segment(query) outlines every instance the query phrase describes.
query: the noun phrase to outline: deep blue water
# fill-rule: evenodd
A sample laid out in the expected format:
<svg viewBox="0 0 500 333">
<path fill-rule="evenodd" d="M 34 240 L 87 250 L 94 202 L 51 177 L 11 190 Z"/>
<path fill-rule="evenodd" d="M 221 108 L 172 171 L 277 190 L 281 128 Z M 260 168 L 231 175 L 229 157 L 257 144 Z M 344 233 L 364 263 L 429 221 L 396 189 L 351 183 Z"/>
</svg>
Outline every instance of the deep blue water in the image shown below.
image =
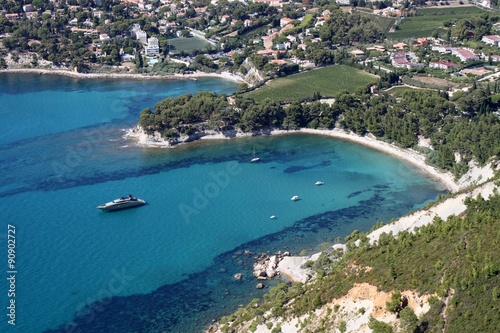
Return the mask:
<svg viewBox="0 0 500 333">
<path fill-rule="evenodd" d="M 256 281 L 251 277 L 253 256 L 243 255 L 245 249 L 254 253 L 288 250 L 296 253 L 345 236 L 355 229 L 365 231 L 378 221 L 387 221 L 422 206 L 442 192 L 442 188 L 410 166 L 389 156 L 352 143 L 311 135 L 291 135 L 193 143 L 171 149 L 143 149 L 122 138 L 124 129 L 135 125 L 140 111 L 165 97 L 204 90 L 229 93 L 237 89 L 234 83 L 214 79 L 194 81 L 162 81 L 76 80 L 62 77 L 1 75 L 0 80 L 0 165 L 2 177 L 0 181 L 0 248 L 4 254 L 3 276 L 7 276 L 7 224 L 16 226 L 16 332 L 67 331 L 102 332 L 201 332 L 213 319 L 232 312 L 240 305 L 262 295 L 266 290 L 255 290 Z M 111 213 L 99 212 L 96 205 L 130 193 L 145 199 L 149 204 L 139 208 Z M 1 307 L 8 306 L 6 278 L 0 285 Z M 3 314 L 0 331 L 14 330 Z M 254 148 L 261 159 L 261 163 L 250 163 Z M 241 282 L 234 279 L 234 273 L 244 273 Z M 289 199 L 298 194 L 302 200 L 294 202 Z M 322 186 L 313 185 L 318 179 L 326 183 Z"/>
</svg>

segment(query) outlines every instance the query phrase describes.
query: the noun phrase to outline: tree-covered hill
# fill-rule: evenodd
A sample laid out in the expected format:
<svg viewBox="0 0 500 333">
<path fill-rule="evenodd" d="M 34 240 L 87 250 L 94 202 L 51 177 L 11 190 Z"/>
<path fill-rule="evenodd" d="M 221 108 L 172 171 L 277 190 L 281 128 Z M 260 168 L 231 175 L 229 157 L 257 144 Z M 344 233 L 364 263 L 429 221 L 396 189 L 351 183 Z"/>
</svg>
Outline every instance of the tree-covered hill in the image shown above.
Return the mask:
<svg viewBox="0 0 500 333">
<path fill-rule="evenodd" d="M 147 108 L 141 112 L 139 125 L 149 133 L 158 131 L 166 138 L 173 138 L 183 135 L 189 135 L 209 130 L 219 131 L 233 129 L 237 129 L 248 132 L 272 128 L 291 130 L 302 128 L 331 128 L 338 126 L 361 135 L 370 133 L 381 139 L 406 148 L 418 148 L 419 136 L 431 139 L 432 149 L 426 148 L 423 152 L 427 154 L 429 162 L 445 170 L 450 170 L 458 177 L 468 170 L 468 163 L 473 160 L 483 164 L 492 156 L 500 156 L 500 119 L 496 91 L 488 86 L 476 88 L 451 101 L 446 93 L 422 90 L 409 91 L 399 98 L 385 93 L 377 95 L 368 94 L 368 86 L 357 90 L 354 94 L 344 91 L 339 93 L 331 106 L 319 101 L 280 103 L 267 98 L 260 101 L 238 96 L 233 104 L 229 103 L 227 96 L 210 93 L 201 93 L 166 99 L 156 104 L 153 110 Z"/>
<path fill-rule="evenodd" d="M 488 201 L 481 198 L 467 200 L 467 211 L 459 217 L 454 216 L 445 221 L 438 219 L 432 224 L 417 229 L 415 233 L 402 232 L 396 238 L 391 235 L 383 234 L 376 245 L 371 245 L 366 235 L 354 232 L 346 238 L 349 250 L 339 261 L 337 251 L 325 251 L 314 265 L 318 278 L 311 284 L 294 283 L 290 285 L 281 284 L 274 288 L 261 300 L 256 299 L 248 306 L 227 317 L 222 318 L 220 328 L 222 332 L 238 332 L 243 322 L 252 323 L 251 328 L 261 324 L 275 325 L 275 319 L 298 318 L 309 313 L 310 317 L 299 322 L 296 331 L 305 332 L 346 332 L 345 325 L 334 324 L 336 313 L 328 311 L 326 316 L 316 322 L 312 313 L 336 298 L 344 296 L 355 284 L 364 283 L 376 286 L 381 290 L 393 292 L 392 301 L 386 302 L 386 310 L 397 313 L 399 317 L 399 328 L 401 332 L 443 332 L 447 333 L 470 332 L 495 332 L 500 326 L 500 257 L 496 254 L 500 248 L 500 195 L 496 193 Z M 428 312 L 419 319 L 409 307 L 398 291 L 411 290 L 417 293 L 433 295 L 428 302 L 432 305 Z M 393 332 L 393 327 L 372 319 L 370 326 L 373 332 Z M 353 245 L 358 240 L 358 246 Z"/>
</svg>

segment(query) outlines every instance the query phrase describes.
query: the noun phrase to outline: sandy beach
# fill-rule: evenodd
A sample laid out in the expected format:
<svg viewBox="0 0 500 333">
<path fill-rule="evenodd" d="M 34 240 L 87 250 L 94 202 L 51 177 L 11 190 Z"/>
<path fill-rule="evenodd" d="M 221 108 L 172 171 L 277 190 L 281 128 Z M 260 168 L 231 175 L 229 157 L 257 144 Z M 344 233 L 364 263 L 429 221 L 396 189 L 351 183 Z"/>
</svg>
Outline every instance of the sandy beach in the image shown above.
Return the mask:
<svg viewBox="0 0 500 333">
<path fill-rule="evenodd" d="M 217 73 L 212 73 L 196 72 L 189 74 L 150 74 L 128 73 L 80 73 L 69 70 L 57 69 L 18 68 L 9 68 L 7 69 L 1 69 L 0 74 L 5 73 L 31 74 L 44 75 L 58 75 L 81 79 L 118 79 L 141 80 L 195 80 L 199 78 L 217 78 L 234 81 L 240 83 L 245 83 L 245 81 L 240 77 L 227 72 Z"/>
<path fill-rule="evenodd" d="M 409 149 L 404 149 L 383 141 L 378 140 L 373 136 L 360 136 L 352 132 L 347 132 L 340 129 L 327 130 L 301 129 L 300 132 L 308 133 L 312 134 L 325 135 L 344 140 L 352 141 L 393 156 L 410 163 L 423 171 L 444 185 L 449 192 L 454 193 L 458 191 L 459 187 L 453 175 L 448 172 L 441 172 L 434 167 L 426 163 L 426 157 L 422 154 Z"/>
<path fill-rule="evenodd" d="M 394 145 L 378 140 L 374 137 L 364 136 L 360 136 L 352 132 L 348 132 L 341 129 L 335 129 L 331 130 L 325 129 L 311 129 L 305 128 L 297 130 L 276 130 L 253 133 L 246 133 L 238 131 L 233 131 L 226 133 L 212 131 L 200 134 L 194 137 L 184 137 L 173 143 L 162 139 L 159 135 L 149 136 L 136 127 L 127 131 L 126 138 L 135 139 L 140 146 L 148 147 L 171 148 L 178 144 L 182 144 L 200 139 L 205 140 L 209 139 L 214 140 L 219 140 L 264 135 L 283 135 L 293 133 L 305 133 L 319 135 L 323 135 L 339 139 L 351 141 L 391 155 L 407 162 L 417 167 L 434 179 L 444 185 L 447 191 L 454 193 L 458 191 L 459 187 L 451 173 L 447 173 L 441 172 L 426 163 L 424 155 L 412 150 L 400 148 Z"/>
</svg>

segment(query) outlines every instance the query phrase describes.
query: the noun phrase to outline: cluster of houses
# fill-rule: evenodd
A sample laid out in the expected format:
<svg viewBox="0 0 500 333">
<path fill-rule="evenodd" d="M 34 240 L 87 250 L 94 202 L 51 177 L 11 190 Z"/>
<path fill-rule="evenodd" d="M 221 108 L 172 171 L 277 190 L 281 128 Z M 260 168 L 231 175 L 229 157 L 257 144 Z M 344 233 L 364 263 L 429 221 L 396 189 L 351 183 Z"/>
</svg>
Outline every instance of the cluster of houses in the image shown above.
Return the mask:
<svg viewBox="0 0 500 333">
<path fill-rule="evenodd" d="M 269 50 L 284 51 L 291 49 L 293 43 L 297 43 L 297 49 L 306 50 L 307 46 L 304 41 L 304 37 L 311 36 L 310 29 L 305 29 L 305 33 L 291 34 L 285 34 L 294 28 L 293 19 L 286 17 L 282 17 L 280 20 L 280 27 L 271 29 L 268 31 L 267 35 L 261 37 L 263 44 L 265 50 L 257 51 L 261 54 L 272 56 L 277 54 L 277 52 L 272 52 Z M 328 10 L 324 10 L 319 17 L 316 18 L 315 27 L 322 25 L 330 16 L 331 12 Z M 279 43 L 274 43 L 275 39 L 282 35 L 286 35 L 286 41 Z M 321 38 L 312 38 L 310 42 L 320 42 Z M 260 40 L 256 39 L 254 43 L 260 43 Z M 298 21 L 303 20 L 300 17 Z"/>
<path fill-rule="evenodd" d="M 314 28 L 308 29 L 300 33 L 291 33 L 294 29 L 296 20 L 288 17 L 281 17 L 279 27 L 269 29 L 264 36 L 252 39 L 250 43 L 263 45 L 264 49 L 255 53 L 272 58 L 272 62 L 281 65 L 288 61 L 297 62 L 295 58 L 284 60 L 277 56 L 293 47 L 302 50 L 307 50 L 306 38 L 311 43 L 321 42 L 321 38 L 313 37 L 310 30 L 323 26 L 332 14 L 329 10 L 324 10 L 316 16 L 313 24 Z M 193 15 L 200 17 L 208 15 L 207 7 L 196 7 L 191 0 L 180 2 L 173 0 L 160 0 L 160 5 L 152 6 L 150 0 L 122 0 L 123 3 L 133 4 L 134 10 L 129 14 L 134 17 L 145 16 L 155 16 L 160 19 L 153 23 L 161 33 L 176 33 L 179 38 L 182 34 L 182 28 L 174 21 L 167 19 L 172 17 L 179 18 L 184 17 L 190 9 Z M 455 56 L 456 61 L 447 56 L 438 61 L 429 62 L 428 67 L 445 70 L 454 70 L 461 67 L 460 63 L 464 64 L 479 60 L 480 58 L 495 62 L 500 61 L 500 55 L 483 56 L 476 55 L 474 50 L 468 48 L 440 45 L 432 38 L 417 38 L 412 48 L 426 47 L 432 42 L 431 50 L 441 54 L 449 54 Z M 105 19 L 98 24 L 107 24 L 111 23 L 102 11 L 97 9 L 90 10 L 83 21 L 77 19 L 76 15 L 67 23 L 72 32 L 90 36 L 94 42 L 89 47 L 97 57 L 106 56 L 100 48 L 103 42 L 111 38 L 102 29 L 96 30 L 94 18 Z M 408 52 L 409 46 L 404 43 L 395 43 L 389 55 L 390 61 L 393 67 L 410 69 L 419 68 L 424 66 L 413 52 Z M 129 32 L 124 32 L 139 41 L 142 46 L 141 52 L 148 58 L 153 59 L 160 55 L 159 39 L 153 36 L 149 36 L 138 24 L 133 24 Z M 219 17 L 219 22 L 225 24 L 252 27 L 257 19 L 256 14 L 244 20 L 234 20 L 228 13 Z M 380 10 L 374 10 L 374 15 L 401 17 L 401 11 L 392 7 L 388 7 Z M 23 5 L 23 15 L 31 19 L 39 15 L 37 8 L 31 4 Z M 500 35 L 487 35 L 482 37 L 482 41 L 487 44 L 500 47 Z M 264 2 L 271 6 L 282 7 L 290 2 L 280 0 L 253 0 L 257 2 Z M 384 46 L 376 45 L 362 49 L 369 51 L 376 51 L 380 54 L 387 54 Z M 362 60 L 366 59 L 365 51 L 356 49 L 350 52 L 354 58 Z M 63 9 L 58 9 L 53 12 L 47 11 L 42 14 L 49 14 L 53 17 L 69 13 Z M 8 19 L 12 21 L 22 18 L 19 14 L 2 13 Z M 134 60 L 134 54 L 124 54 L 120 52 L 123 61 Z M 69 12 L 77 13 L 82 10 L 80 6 L 68 6 Z M 337 0 L 337 4 L 348 4 L 342 0 Z M 218 0 L 212 0 L 211 4 L 217 4 Z M 59 0 L 50 0 L 57 5 Z M 222 36 L 214 36 L 217 41 Z"/>
<path fill-rule="evenodd" d="M 496 55 L 489 56 L 475 54 L 474 50 L 468 48 L 447 46 L 448 45 L 433 45 L 430 50 L 443 54 L 450 54 L 456 56 L 459 60 L 460 63 L 465 64 L 482 59 L 488 59 L 494 62 L 500 61 L 500 56 Z M 399 68 L 405 68 L 409 69 L 423 67 L 425 64 L 419 63 L 417 58 L 413 52 L 399 51 L 391 53 L 390 58 L 393 66 Z M 433 61 L 428 64 L 429 68 L 441 69 L 450 71 L 455 70 L 462 66 L 458 63 L 446 60 L 441 60 L 437 61 Z M 481 73 L 471 72 L 473 74 L 478 75 Z"/>
<path fill-rule="evenodd" d="M 156 57 L 160 54 L 160 50 L 158 38 L 154 37 L 148 37 L 146 32 L 141 29 L 140 25 L 134 24 L 130 30 L 131 37 L 136 39 L 142 44 L 144 55 L 148 57 Z M 75 33 L 82 33 L 86 36 L 90 36 L 93 40 L 92 44 L 88 46 L 89 50 L 93 51 L 96 57 L 103 57 L 107 55 L 101 50 L 102 42 L 111 39 L 106 33 L 102 33 L 95 29 L 72 27 L 71 31 Z M 121 49 L 120 54 L 123 61 L 134 61 L 134 55 L 126 54 Z"/>
<path fill-rule="evenodd" d="M 489 55 L 482 54 L 478 56 L 473 49 L 462 47 L 457 47 L 438 44 L 442 41 L 430 37 L 428 38 L 418 38 L 416 43 L 412 45 L 414 49 L 429 45 L 429 43 L 434 43 L 429 49 L 443 55 L 449 54 L 455 56 L 456 62 L 450 61 L 450 57 L 441 57 L 445 60 L 432 61 L 428 63 L 428 67 L 431 68 L 449 71 L 455 71 L 464 65 L 482 59 L 486 61 L 496 62 L 500 62 L 500 55 Z M 401 68 L 412 69 L 424 67 L 426 65 L 420 62 L 415 53 L 408 50 L 408 45 L 404 43 L 397 43 L 392 46 L 392 50 L 388 54 L 392 66 L 396 68 Z M 470 74 L 479 76 L 487 74 L 491 72 L 481 67 L 477 68 L 463 70 L 457 75 L 464 74 L 462 75 Z M 495 35 L 493 36 L 483 36 L 483 42 L 500 47 L 500 36 Z M 349 52 L 353 57 L 362 61 L 368 57 L 364 50 L 356 49 Z M 386 50 L 384 46 L 380 45 L 375 45 L 366 48 L 366 51 L 377 51 L 380 55 L 384 54 Z"/>
</svg>

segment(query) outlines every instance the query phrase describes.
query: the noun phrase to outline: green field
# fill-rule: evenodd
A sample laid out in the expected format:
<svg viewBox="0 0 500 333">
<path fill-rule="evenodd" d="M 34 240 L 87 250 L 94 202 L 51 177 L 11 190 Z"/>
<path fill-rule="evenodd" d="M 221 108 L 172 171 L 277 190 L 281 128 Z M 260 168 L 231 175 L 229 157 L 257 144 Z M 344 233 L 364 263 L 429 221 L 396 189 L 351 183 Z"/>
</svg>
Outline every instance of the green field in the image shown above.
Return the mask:
<svg viewBox="0 0 500 333">
<path fill-rule="evenodd" d="M 283 101 L 286 100 L 294 100 L 311 97 L 318 91 L 322 97 L 332 97 L 338 92 L 342 90 L 352 91 L 359 87 L 367 84 L 371 82 L 376 83 L 379 77 L 348 66 L 342 65 L 334 65 L 327 67 L 307 72 L 273 80 L 269 82 L 264 86 L 248 93 L 247 96 L 258 100 L 266 98 Z"/>
<path fill-rule="evenodd" d="M 204 40 L 200 38 L 196 37 L 192 37 L 186 38 L 183 37 L 179 38 L 174 38 L 168 40 L 170 48 L 170 53 L 174 54 L 178 54 L 182 51 L 189 53 L 195 50 L 205 50 L 206 46 L 211 44 Z"/>
<path fill-rule="evenodd" d="M 400 29 L 393 33 L 388 33 L 387 36 L 390 39 L 400 39 L 422 37 L 430 37 L 434 31 L 441 33 L 445 32 L 443 23 L 450 20 L 452 21 L 477 16 L 488 12 L 473 6 L 466 6 L 462 7 L 451 7 L 435 8 L 417 9 L 417 16 L 411 17 L 405 17 L 399 27 Z"/>
</svg>

